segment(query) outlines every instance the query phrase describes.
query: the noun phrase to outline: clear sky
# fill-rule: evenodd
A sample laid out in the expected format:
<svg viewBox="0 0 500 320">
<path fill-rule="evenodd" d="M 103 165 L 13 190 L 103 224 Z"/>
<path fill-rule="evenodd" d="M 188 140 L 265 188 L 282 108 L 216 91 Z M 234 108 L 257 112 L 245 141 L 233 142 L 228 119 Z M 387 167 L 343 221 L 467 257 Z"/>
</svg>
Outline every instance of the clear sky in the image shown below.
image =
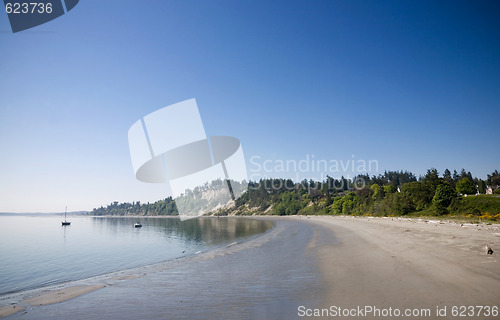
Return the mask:
<svg viewBox="0 0 500 320">
<path fill-rule="evenodd" d="M 87 210 L 116 201 L 154 201 L 167 196 L 166 185 L 140 183 L 135 179 L 129 155 L 127 136 L 128 128 L 138 119 L 162 107 L 191 98 L 196 98 L 207 135 L 229 135 L 241 139 L 250 174 L 296 178 L 294 172 L 258 172 L 256 163 L 318 159 L 328 161 L 377 160 L 379 174 L 386 170 L 409 170 L 418 175 L 433 167 L 439 170 L 464 168 L 481 178 L 500 168 L 498 135 L 500 108 L 500 5 L 498 1 L 186 1 L 82 0 L 73 10 L 61 17 L 32 29 L 12 34 L 6 14 L 0 15 L 0 212 L 47 212 Z M 330 172 L 331 176 L 348 175 L 344 172 Z M 321 172 L 309 172 L 314 179 Z"/>
</svg>

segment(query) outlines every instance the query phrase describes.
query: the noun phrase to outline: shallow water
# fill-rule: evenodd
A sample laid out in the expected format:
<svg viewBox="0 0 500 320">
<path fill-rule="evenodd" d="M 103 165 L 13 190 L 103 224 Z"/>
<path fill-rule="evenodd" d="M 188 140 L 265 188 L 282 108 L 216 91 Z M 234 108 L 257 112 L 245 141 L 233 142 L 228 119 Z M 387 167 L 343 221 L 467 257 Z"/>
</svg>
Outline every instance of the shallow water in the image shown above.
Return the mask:
<svg viewBox="0 0 500 320">
<path fill-rule="evenodd" d="M 50 319 L 187 319 L 191 320 L 208 319 L 300 319 L 297 313 L 297 306 L 302 305 L 318 308 L 324 295 L 324 287 L 316 265 L 316 256 L 308 247 L 314 236 L 316 227 L 308 224 L 295 221 L 280 220 L 272 231 L 251 241 L 213 251 L 187 259 L 166 263 L 164 267 L 154 268 L 141 272 L 141 276 L 136 279 L 122 281 L 71 300 L 46 306 L 27 306 L 26 313 L 20 312 L 9 317 L 9 319 L 37 320 Z"/>
<path fill-rule="evenodd" d="M 247 219 L 221 218 L 205 218 L 193 219 L 181 222 L 178 218 L 139 218 L 68 216 L 71 226 L 62 227 L 60 216 L 37 216 L 1 215 L 0 220 L 2 227 L 0 234 L 0 295 L 89 277 L 170 260 L 232 243 L 237 239 L 248 237 L 265 231 L 273 225 L 268 221 L 259 221 Z M 142 222 L 143 228 L 133 228 L 134 222 Z"/>
</svg>

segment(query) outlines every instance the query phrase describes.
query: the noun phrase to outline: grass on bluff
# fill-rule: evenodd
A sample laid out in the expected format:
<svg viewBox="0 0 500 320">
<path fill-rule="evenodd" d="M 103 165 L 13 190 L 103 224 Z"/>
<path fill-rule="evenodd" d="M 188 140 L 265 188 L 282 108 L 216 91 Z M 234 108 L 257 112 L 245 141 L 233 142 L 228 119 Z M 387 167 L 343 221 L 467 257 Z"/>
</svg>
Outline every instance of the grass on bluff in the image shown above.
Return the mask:
<svg viewBox="0 0 500 320">
<path fill-rule="evenodd" d="M 480 195 L 476 196 L 459 197 L 457 198 L 451 204 L 449 209 L 451 214 L 458 214 L 474 216 L 481 216 L 487 214 L 491 216 L 495 216 L 500 214 L 500 196 L 496 195 Z"/>
<path fill-rule="evenodd" d="M 458 222 L 471 223 L 500 223 L 500 195 L 471 195 L 466 197 L 460 196 L 453 200 L 452 204 L 448 208 L 448 214 L 442 215 L 435 215 L 434 209 L 430 207 L 422 211 L 410 213 L 405 217 L 420 218 L 425 218 L 443 220 L 450 220 Z"/>
</svg>

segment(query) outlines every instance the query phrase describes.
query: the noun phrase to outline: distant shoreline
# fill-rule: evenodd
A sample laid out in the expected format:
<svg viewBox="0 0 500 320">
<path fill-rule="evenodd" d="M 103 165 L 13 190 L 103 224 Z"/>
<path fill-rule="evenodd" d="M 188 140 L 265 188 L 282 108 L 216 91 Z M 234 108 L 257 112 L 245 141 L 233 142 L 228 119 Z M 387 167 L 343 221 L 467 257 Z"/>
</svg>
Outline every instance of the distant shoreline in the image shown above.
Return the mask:
<svg viewBox="0 0 500 320">
<path fill-rule="evenodd" d="M 0 212 L 0 216 L 57 216 L 64 215 L 64 212 L 56 213 L 45 213 L 41 212 L 37 213 L 18 213 L 4 212 Z M 89 211 L 76 211 L 72 212 L 67 212 L 67 215 L 74 215 L 72 216 L 81 215 L 88 215 Z"/>
</svg>

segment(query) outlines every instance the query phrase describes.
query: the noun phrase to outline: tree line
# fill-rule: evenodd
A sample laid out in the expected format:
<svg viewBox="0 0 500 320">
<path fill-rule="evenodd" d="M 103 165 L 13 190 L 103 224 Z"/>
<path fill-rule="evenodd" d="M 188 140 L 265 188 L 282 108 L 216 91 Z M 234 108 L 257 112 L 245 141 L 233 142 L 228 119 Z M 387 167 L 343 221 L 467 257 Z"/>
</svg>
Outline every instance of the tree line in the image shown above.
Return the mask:
<svg viewBox="0 0 500 320">
<path fill-rule="evenodd" d="M 300 182 L 294 182 L 289 179 L 263 179 L 249 182 L 248 190 L 231 206 L 210 214 L 225 215 L 234 214 L 238 215 L 259 214 L 290 215 L 305 214 L 329 214 L 391 216 L 396 215 L 433 215 L 456 214 L 482 217 L 500 220 L 500 177 L 498 170 L 488 174 L 486 180 L 473 177 L 471 173 L 463 169 L 459 172 L 446 169 L 442 174 L 432 167 L 425 175 L 417 177 L 409 171 L 387 171 L 377 176 L 359 175 L 351 179 L 344 178 L 336 179 L 328 176 L 324 181 L 304 180 Z M 177 215 L 175 201 L 170 197 L 153 203 L 142 204 L 137 202 L 119 204 L 115 202 L 107 206 L 91 210 L 91 215 Z M 485 195 L 490 190 L 494 195 Z"/>
<path fill-rule="evenodd" d="M 90 215 L 101 216 L 105 215 L 136 216 L 147 216 L 170 215 L 178 215 L 176 205 L 175 207 L 175 202 L 171 196 L 162 200 L 157 201 L 153 203 L 145 203 L 141 204 L 140 201 L 129 203 L 127 202 L 123 203 L 119 203 L 116 201 L 104 207 L 95 208 L 89 212 Z"/>
</svg>

